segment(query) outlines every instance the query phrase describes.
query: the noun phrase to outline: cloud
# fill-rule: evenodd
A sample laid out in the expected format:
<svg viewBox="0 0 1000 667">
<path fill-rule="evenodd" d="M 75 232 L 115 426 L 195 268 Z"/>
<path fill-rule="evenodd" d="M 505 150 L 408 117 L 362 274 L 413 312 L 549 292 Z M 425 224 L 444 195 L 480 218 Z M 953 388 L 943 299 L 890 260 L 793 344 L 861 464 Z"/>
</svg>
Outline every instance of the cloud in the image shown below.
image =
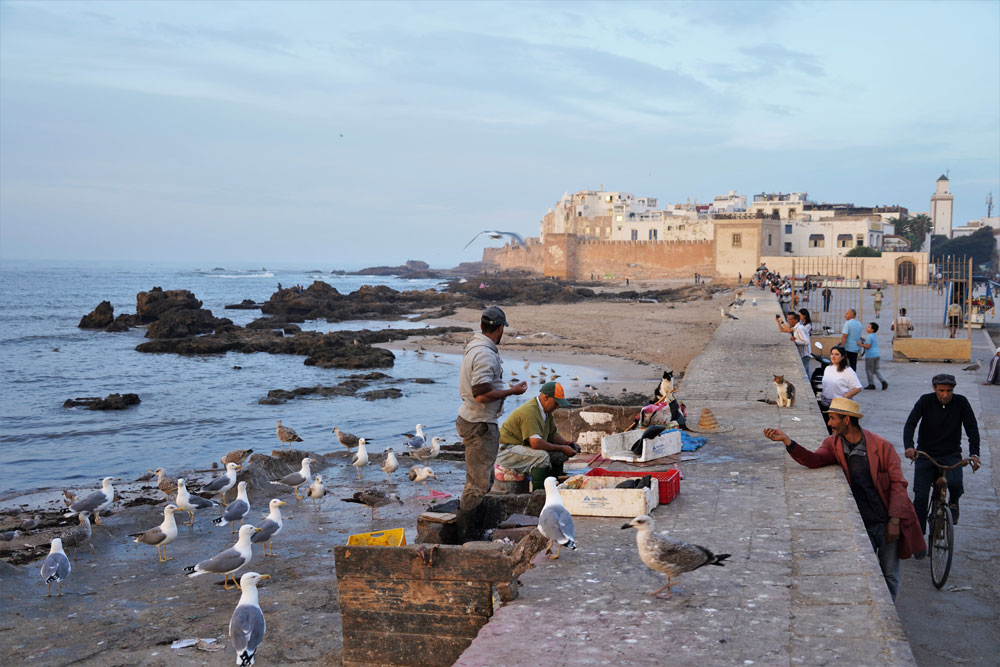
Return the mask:
<svg viewBox="0 0 1000 667">
<path fill-rule="evenodd" d="M 705 70 L 709 77 L 725 83 L 735 83 L 752 79 L 759 79 L 790 74 L 803 76 L 812 79 L 824 77 L 826 73 L 818 57 L 812 54 L 791 50 L 776 44 L 757 44 L 759 45 L 739 47 L 738 53 L 744 57 L 739 63 L 708 63 Z"/>
</svg>

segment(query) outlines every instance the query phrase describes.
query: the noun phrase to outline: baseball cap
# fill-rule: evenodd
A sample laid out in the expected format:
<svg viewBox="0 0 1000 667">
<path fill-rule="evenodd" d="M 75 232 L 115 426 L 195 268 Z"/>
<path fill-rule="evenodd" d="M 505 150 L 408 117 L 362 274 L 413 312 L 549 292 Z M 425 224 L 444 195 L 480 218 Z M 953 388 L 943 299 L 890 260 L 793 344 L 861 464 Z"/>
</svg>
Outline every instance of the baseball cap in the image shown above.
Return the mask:
<svg viewBox="0 0 1000 667">
<path fill-rule="evenodd" d="M 504 313 L 499 307 L 492 306 L 485 309 L 482 314 L 482 322 L 491 326 L 503 325 L 504 326 L 509 326 Z"/>
<path fill-rule="evenodd" d="M 958 385 L 954 376 L 950 374 L 936 374 L 932 379 L 932 385 L 936 385 L 941 384 L 955 386 Z"/>
<path fill-rule="evenodd" d="M 560 383 L 551 381 L 544 384 L 540 389 L 540 393 L 554 398 L 559 406 L 564 407 L 569 407 L 570 405 L 569 401 L 565 399 L 564 389 Z"/>
</svg>

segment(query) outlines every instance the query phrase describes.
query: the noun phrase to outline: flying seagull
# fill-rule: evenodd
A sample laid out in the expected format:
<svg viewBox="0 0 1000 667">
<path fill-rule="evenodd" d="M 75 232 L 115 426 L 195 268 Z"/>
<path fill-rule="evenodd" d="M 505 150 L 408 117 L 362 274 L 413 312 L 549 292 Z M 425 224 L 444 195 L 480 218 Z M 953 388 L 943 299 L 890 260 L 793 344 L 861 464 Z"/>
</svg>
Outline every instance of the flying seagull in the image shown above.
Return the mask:
<svg viewBox="0 0 1000 667">
<path fill-rule="evenodd" d="M 648 515 L 640 515 L 627 524 L 623 525 L 622 529 L 633 527 L 637 529 L 637 547 L 641 561 L 650 568 L 666 575 L 667 580 L 665 585 L 649 594 L 661 598 L 659 594 L 665 587 L 668 593 L 662 599 L 670 599 L 672 592 L 672 578 L 707 565 L 724 566 L 723 561 L 731 554 L 714 554 L 706 548 L 653 534 L 653 521 Z"/>
<path fill-rule="evenodd" d="M 463 249 L 468 247 L 480 236 L 484 234 L 488 235 L 491 239 L 498 240 L 506 236 L 508 237 L 513 245 L 525 246 L 523 238 L 515 232 L 491 230 L 485 230 L 480 232 L 469 241 Z"/>
</svg>

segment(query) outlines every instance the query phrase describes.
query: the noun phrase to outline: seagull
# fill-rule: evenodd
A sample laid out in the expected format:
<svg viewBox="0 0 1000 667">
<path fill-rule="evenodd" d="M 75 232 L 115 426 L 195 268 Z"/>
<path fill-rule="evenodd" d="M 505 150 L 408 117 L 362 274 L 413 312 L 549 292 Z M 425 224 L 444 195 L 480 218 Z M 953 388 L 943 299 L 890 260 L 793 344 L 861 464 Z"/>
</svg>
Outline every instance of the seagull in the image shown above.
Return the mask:
<svg viewBox="0 0 1000 667">
<path fill-rule="evenodd" d="M 758 303 L 756 298 L 755 296 L 752 300 L 752 307 L 754 308 L 758 307 Z"/>
<path fill-rule="evenodd" d="M 433 437 L 431 445 L 414 450 L 409 453 L 411 457 L 421 461 L 426 461 L 437 457 L 440 451 L 440 445 L 445 441 L 444 438 L 438 437 Z"/>
<path fill-rule="evenodd" d="M 982 359 L 977 359 L 976 362 L 967 366 L 962 369 L 964 371 L 976 371 L 980 370 L 982 363 Z"/>
<path fill-rule="evenodd" d="M 382 471 L 386 474 L 388 484 L 391 485 L 391 474 L 397 470 L 399 466 L 398 461 L 394 453 L 393 448 L 386 448 L 384 461 L 381 466 Z"/>
<path fill-rule="evenodd" d="M 171 503 L 164 507 L 164 520 L 160 525 L 144 532 L 130 535 L 135 543 L 146 544 L 157 548 L 159 562 L 166 562 L 173 559 L 166 557 L 165 547 L 177 537 L 178 530 L 174 515 L 179 509 L 177 505 Z"/>
<path fill-rule="evenodd" d="M 342 430 L 338 427 L 334 427 L 333 431 L 337 436 L 339 442 L 349 450 L 352 448 L 357 446 L 359 438 L 355 435 Z"/>
<path fill-rule="evenodd" d="M 64 516 L 71 517 L 82 511 L 87 511 L 93 514 L 96 525 L 104 525 L 100 518 L 100 512 L 107 509 L 112 503 L 115 496 L 115 492 L 111 482 L 114 481 L 120 481 L 120 478 L 104 477 L 102 481 L 102 488 L 90 494 L 82 499 L 78 499 L 69 506 L 70 512 Z"/>
<path fill-rule="evenodd" d="M 423 431 L 424 425 L 418 423 L 416 426 L 416 435 L 408 439 L 404 444 L 408 449 L 416 449 L 424 446 L 426 439 Z"/>
<path fill-rule="evenodd" d="M 237 449 L 228 453 L 219 460 L 224 465 L 231 463 L 236 463 L 241 465 L 253 452 L 253 449 Z"/>
<path fill-rule="evenodd" d="M 245 524 L 240 528 L 238 539 L 234 546 L 218 554 L 210 559 L 202 561 L 193 566 L 184 567 L 184 571 L 188 577 L 195 577 L 207 573 L 224 574 L 224 590 L 232 590 L 228 585 L 229 575 L 249 564 L 252 558 L 252 552 L 250 539 L 252 534 L 261 530 L 249 524 Z M 239 588 L 234 576 L 234 584 Z"/>
<path fill-rule="evenodd" d="M 296 472 L 287 475 L 279 480 L 271 481 L 271 485 L 285 485 L 293 488 L 297 500 L 303 499 L 297 488 L 311 479 L 310 463 L 316 462 L 312 459 L 307 457 L 302 459 L 300 471 Z"/>
<path fill-rule="evenodd" d="M 276 432 L 279 440 L 283 444 L 288 443 L 290 448 L 292 442 L 301 442 L 303 441 L 292 428 L 283 426 L 281 420 L 277 420 Z"/>
<path fill-rule="evenodd" d="M 672 578 L 707 565 L 724 566 L 723 561 L 731 554 L 714 554 L 706 548 L 653 534 L 653 521 L 648 515 L 640 515 L 627 524 L 623 525 L 622 529 L 633 527 L 637 529 L 636 540 L 641 561 L 650 568 L 667 576 L 666 585 L 649 594 L 658 597 L 665 587 L 668 594 L 662 599 L 669 599 L 672 594 Z"/>
<path fill-rule="evenodd" d="M 720 314 L 722 315 L 723 319 L 727 319 L 738 320 L 739 318 L 725 311 L 724 308 L 720 307 Z"/>
<path fill-rule="evenodd" d="M 264 551 L 264 556 L 274 556 L 272 539 L 282 530 L 283 522 L 280 506 L 287 504 L 279 499 L 272 499 L 269 504 L 270 512 L 259 526 L 259 532 L 255 532 L 251 537 L 251 542 L 263 544 Z"/>
<path fill-rule="evenodd" d="M 322 475 L 315 475 L 312 483 L 308 488 L 306 496 L 314 500 L 314 509 L 318 511 L 321 505 L 322 499 L 326 492 L 322 480 Z"/>
<path fill-rule="evenodd" d="M 235 522 L 238 521 L 242 524 L 244 519 L 250 511 L 250 506 L 247 494 L 247 483 L 244 481 L 239 481 L 238 488 L 237 498 L 227 506 L 222 516 L 213 520 L 214 525 L 224 526 L 228 524 L 234 524 L 231 533 L 235 531 Z"/>
<path fill-rule="evenodd" d="M 507 236 L 510 240 L 511 244 L 517 246 L 525 246 L 523 238 L 515 232 L 492 230 L 485 230 L 480 232 L 469 241 L 463 249 L 467 248 L 480 236 L 484 234 L 488 235 L 492 239 L 497 240 Z"/>
<path fill-rule="evenodd" d="M 42 518 L 41 514 L 36 514 L 31 518 L 22 520 L 18 527 L 23 532 L 27 533 L 37 527 Z"/>
<path fill-rule="evenodd" d="M 237 655 L 237 667 L 247 667 L 254 664 L 254 656 L 264 638 L 266 630 L 266 623 L 258 601 L 258 594 L 257 585 L 259 581 L 271 578 L 266 574 L 259 574 L 255 572 L 246 572 L 240 579 L 242 590 L 240 599 L 232 615 L 229 627 L 230 638 Z"/>
<path fill-rule="evenodd" d="M 0 533 L 0 541 L 8 542 L 19 538 L 23 535 L 22 531 L 18 530 L 13 530 L 11 531 L 7 531 Z"/>
<path fill-rule="evenodd" d="M 358 442 L 358 450 L 352 459 L 352 464 L 357 470 L 357 479 L 361 479 L 363 475 L 363 470 L 364 466 L 368 465 L 369 459 L 368 453 L 365 446 L 366 442 L 365 438 L 360 438 Z"/>
<path fill-rule="evenodd" d="M 46 557 L 41 568 L 40 574 L 42 579 L 47 585 L 47 597 L 51 596 L 51 583 L 58 583 L 58 596 L 62 596 L 62 582 L 70 574 L 72 567 L 70 562 L 63 550 L 61 538 L 55 538 L 51 540 L 50 552 Z"/>
<path fill-rule="evenodd" d="M 417 465 L 419 466 L 413 466 L 408 473 L 408 478 L 413 482 L 414 494 L 412 495 L 416 496 L 416 484 L 422 482 L 423 482 L 429 494 L 429 488 L 426 480 L 430 478 L 437 479 L 432 469 L 427 466 Z"/>
<path fill-rule="evenodd" d="M 89 512 L 85 511 L 78 513 L 79 525 L 68 530 L 61 535 L 63 546 L 67 548 L 73 548 L 74 552 L 73 562 L 76 562 L 76 551 L 78 547 L 86 543 L 93 549 L 93 545 L 89 543 L 92 535 L 92 530 L 89 518 Z"/>
<path fill-rule="evenodd" d="M 226 472 L 222 475 L 213 479 L 209 482 L 200 488 L 199 493 L 204 495 L 210 498 L 218 493 L 219 499 L 223 505 L 227 505 L 225 499 L 225 495 L 236 483 L 236 472 L 241 469 L 240 465 L 234 462 L 226 463 Z"/>
<path fill-rule="evenodd" d="M 201 509 L 205 509 L 216 506 L 216 502 L 188 492 L 185 481 L 182 477 L 177 480 L 177 492 L 175 504 L 181 510 L 185 512 L 189 515 L 189 520 L 184 524 L 189 526 L 193 525 L 194 512 Z"/>
<path fill-rule="evenodd" d="M 387 494 L 383 491 L 375 488 L 371 488 L 355 492 L 351 498 L 342 498 L 341 501 L 362 504 L 368 507 L 371 511 L 371 520 L 382 519 L 379 513 L 379 508 L 389 504 L 391 502 L 397 502 L 402 505 L 403 502 L 396 493 Z"/>
<path fill-rule="evenodd" d="M 157 485 L 160 490 L 163 491 L 168 498 L 177 492 L 177 480 L 167 475 L 164 469 L 162 467 L 152 471 L 157 477 Z"/>
<path fill-rule="evenodd" d="M 562 546 L 565 545 L 572 549 L 576 549 L 574 526 L 572 516 L 563 505 L 557 489 L 557 481 L 555 477 L 546 477 L 544 483 L 546 498 L 545 503 L 539 515 L 538 530 L 549 542 L 545 552 L 550 559 L 557 559 L 560 555 Z M 556 554 L 552 556 L 552 545 L 557 542 L 559 546 Z"/>
</svg>

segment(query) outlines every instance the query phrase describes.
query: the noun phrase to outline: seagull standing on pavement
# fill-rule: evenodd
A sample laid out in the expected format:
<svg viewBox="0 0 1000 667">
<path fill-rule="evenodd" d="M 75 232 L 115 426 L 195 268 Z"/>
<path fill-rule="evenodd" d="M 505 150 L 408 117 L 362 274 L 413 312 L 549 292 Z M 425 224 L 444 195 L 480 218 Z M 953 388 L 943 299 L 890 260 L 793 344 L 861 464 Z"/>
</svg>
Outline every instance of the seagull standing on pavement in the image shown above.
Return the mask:
<svg viewBox="0 0 1000 667">
<path fill-rule="evenodd" d="M 311 458 L 307 457 L 302 459 L 300 470 L 285 476 L 279 480 L 271 481 L 271 485 L 284 485 L 292 487 L 297 500 L 303 499 L 299 492 L 299 487 L 307 482 L 311 480 L 311 475 L 310 464 L 314 462 Z"/>
<path fill-rule="evenodd" d="M 369 456 L 366 447 L 366 441 L 364 438 L 360 438 L 358 442 L 358 450 L 352 460 L 352 464 L 357 470 L 357 479 L 361 479 L 363 475 L 363 468 L 369 464 Z"/>
<path fill-rule="evenodd" d="M 549 542 L 545 552 L 550 559 L 558 559 L 563 545 L 576 550 L 574 522 L 571 515 L 562 502 L 557 487 L 557 481 L 555 477 L 546 477 L 544 483 L 546 498 L 543 508 L 539 515 L 538 530 Z M 552 547 L 557 542 L 559 546 L 556 554 L 552 556 Z"/>
<path fill-rule="evenodd" d="M 723 307 L 720 307 L 720 313 L 723 318 L 723 319 L 727 319 L 738 320 L 739 318 L 729 313 L 727 313 Z"/>
<path fill-rule="evenodd" d="M 82 499 L 78 499 L 69 506 L 70 511 L 66 516 L 71 517 L 83 511 L 90 512 L 94 517 L 94 523 L 97 525 L 104 525 L 100 518 L 100 512 L 105 510 L 114 502 L 115 493 L 111 481 L 120 481 L 120 478 L 104 477 L 102 481 L 102 488 L 90 494 Z"/>
<path fill-rule="evenodd" d="M 46 557 L 41 568 L 40 574 L 42 579 L 47 585 L 47 597 L 51 596 L 51 583 L 58 583 L 58 596 L 62 596 L 62 581 L 67 578 L 72 568 L 71 564 L 63 550 L 61 538 L 55 538 L 51 540 L 50 552 Z"/>
<path fill-rule="evenodd" d="M 386 474 L 388 484 L 391 485 L 391 474 L 397 470 L 399 466 L 398 461 L 394 453 L 393 448 L 386 448 L 384 461 L 381 466 L 382 471 Z"/>
<path fill-rule="evenodd" d="M 234 462 L 226 463 L 226 469 L 225 473 L 213 479 L 200 488 L 199 493 L 209 498 L 217 494 L 222 504 L 226 506 L 225 495 L 236 483 L 237 476 L 236 472 L 241 469 L 240 465 Z"/>
<path fill-rule="evenodd" d="M 982 363 L 982 359 L 977 359 L 976 362 L 967 366 L 962 369 L 964 371 L 976 371 L 980 370 Z"/>
<path fill-rule="evenodd" d="M 249 514 L 250 508 L 249 500 L 247 494 L 247 482 L 241 481 L 238 486 L 238 492 L 237 497 L 233 502 L 229 504 L 221 517 L 213 520 L 214 525 L 224 526 L 228 524 L 232 524 L 231 533 L 235 532 L 236 527 L 234 522 L 238 521 L 242 524 L 245 517 Z"/>
<path fill-rule="evenodd" d="M 240 599 L 232 615 L 229 627 L 230 638 L 237 655 L 237 667 L 247 667 L 254 664 L 254 656 L 264 638 L 266 631 L 266 623 L 261 609 L 259 605 L 257 585 L 259 581 L 271 578 L 266 574 L 259 574 L 255 572 L 246 572 L 240 579 L 242 590 Z"/>
</svg>

